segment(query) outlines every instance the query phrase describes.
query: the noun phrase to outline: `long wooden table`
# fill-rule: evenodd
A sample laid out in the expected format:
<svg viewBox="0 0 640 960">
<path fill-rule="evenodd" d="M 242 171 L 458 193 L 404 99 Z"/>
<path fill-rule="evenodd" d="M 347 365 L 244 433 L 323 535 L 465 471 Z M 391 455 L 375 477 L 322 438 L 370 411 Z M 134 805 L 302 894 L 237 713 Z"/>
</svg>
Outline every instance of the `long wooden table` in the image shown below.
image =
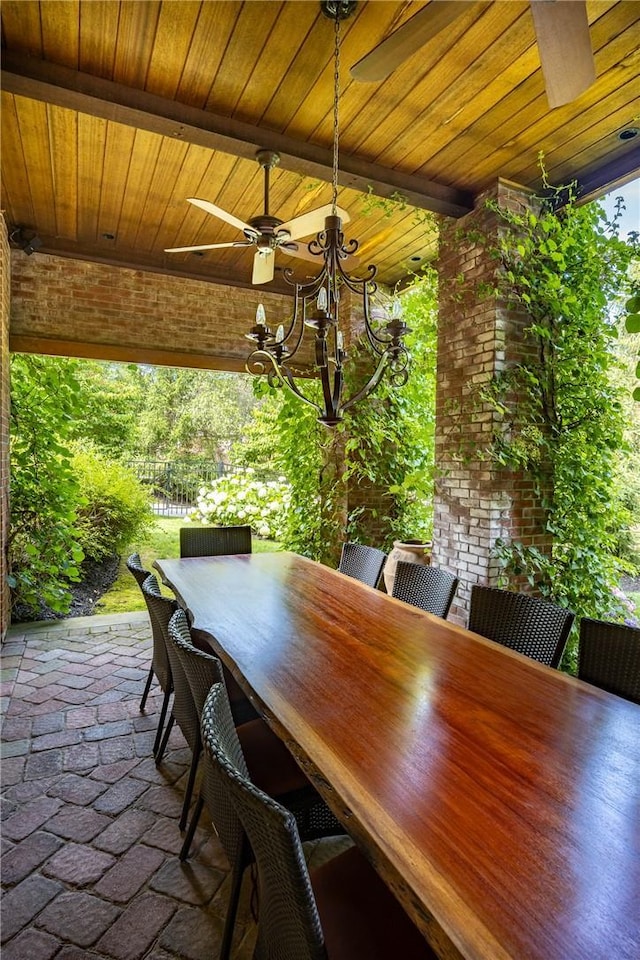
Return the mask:
<svg viewBox="0 0 640 960">
<path fill-rule="evenodd" d="M 224 661 L 263 710 L 442 958 L 475 960 L 637 960 L 640 955 L 640 707 L 568 677 L 387 596 L 341 574 L 288 552 L 247 556 L 157 561 L 157 568 Z"/>
</svg>

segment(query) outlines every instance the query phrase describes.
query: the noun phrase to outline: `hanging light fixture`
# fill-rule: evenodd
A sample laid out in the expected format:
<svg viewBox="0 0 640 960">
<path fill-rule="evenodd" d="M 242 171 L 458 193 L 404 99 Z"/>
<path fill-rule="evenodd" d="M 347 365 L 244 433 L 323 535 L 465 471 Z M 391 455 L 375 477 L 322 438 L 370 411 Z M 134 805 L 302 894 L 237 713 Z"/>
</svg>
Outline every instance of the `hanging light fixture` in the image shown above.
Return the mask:
<svg viewBox="0 0 640 960">
<path fill-rule="evenodd" d="M 402 340 L 410 330 L 400 316 L 399 302 L 395 300 L 391 315 L 381 320 L 372 316 L 372 297 L 377 288 L 374 280 L 378 269 L 373 265 L 366 267 L 366 275 L 362 280 L 345 272 L 358 248 L 357 240 L 345 241 L 337 209 L 339 116 L 340 22 L 351 14 L 356 5 L 352 0 L 323 0 L 320 5 L 324 14 L 335 22 L 333 127 L 332 212 L 325 220 L 325 229 L 307 245 L 310 252 L 318 256 L 321 269 L 315 278 L 306 283 L 295 282 L 291 268 L 284 270 L 284 278 L 294 289 L 293 315 L 288 323 L 278 326 L 275 335 L 268 326 L 263 304 L 258 305 L 255 325 L 246 336 L 257 345 L 245 362 L 248 372 L 258 375 L 267 374 L 270 385 L 287 387 L 300 399 L 317 409 L 319 422 L 333 427 L 343 419 L 343 413 L 374 390 L 386 371 L 393 386 L 401 386 L 407 381 L 409 356 Z M 340 328 L 340 307 L 345 291 L 351 291 L 351 309 L 361 314 L 364 326 L 362 333 L 376 366 L 368 380 L 349 397 L 344 397 L 344 366 L 347 356 L 344 332 Z M 305 348 L 305 332 L 313 331 L 314 344 L 312 377 L 319 379 L 322 387 L 322 404 L 309 394 L 310 372 L 292 367 Z"/>
</svg>

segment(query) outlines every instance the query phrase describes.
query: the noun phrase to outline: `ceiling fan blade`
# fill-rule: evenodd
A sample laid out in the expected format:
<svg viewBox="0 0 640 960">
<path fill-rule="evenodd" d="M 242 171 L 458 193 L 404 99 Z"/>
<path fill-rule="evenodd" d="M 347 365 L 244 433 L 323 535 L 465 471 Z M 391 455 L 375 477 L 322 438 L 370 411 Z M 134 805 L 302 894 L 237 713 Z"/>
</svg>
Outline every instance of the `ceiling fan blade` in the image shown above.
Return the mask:
<svg viewBox="0 0 640 960">
<path fill-rule="evenodd" d="M 281 224 L 277 231 L 285 231 L 290 234 L 292 241 L 324 230 L 325 222 L 325 218 L 331 215 L 332 209 L 332 204 L 326 204 L 307 213 Z M 347 223 L 351 220 L 348 212 L 337 206 L 337 215 L 342 219 L 343 223 Z"/>
<path fill-rule="evenodd" d="M 208 250 L 235 247 L 247 247 L 253 245 L 252 241 L 238 241 L 236 242 L 231 242 L 201 245 L 170 248 L 165 248 L 164 253 L 170 253 L 195 252 Z"/>
<path fill-rule="evenodd" d="M 205 211 L 219 218 L 242 231 L 247 230 L 251 231 L 255 233 L 251 225 L 243 221 L 209 201 L 198 198 L 191 197 L 186 199 L 191 203 L 199 207 Z"/>
<path fill-rule="evenodd" d="M 531 8 L 548 102 L 551 109 L 573 101 L 593 83 L 596 78 L 586 6 L 582 0 L 556 0 L 552 2 L 532 0 Z"/>
<path fill-rule="evenodd" d="M 266 256 L 257 251 L 254 257 L 253 265 L 252 284 L 261 284 L 270 282 L 274 276 L 274 260 L 273 251 L 266 255 Z"/>
<path fill-rule="evenodd" d="M 419 11 L 349 69 L 352 77 L 357 81 L 372 82 L 384 80 L 398 67 L 413 54 L 461 15 L 468 8 L 474 4 L 476 0 L 440 0 L 430 3 Z"/>
<path fill-rule="evenodd" d="M 321 254 L 316 255 L 311 253 L 305 244 L 291 243 L 286 244 L 280 245 L 279 249 L 286 255 L 313 262 L 320 267 L 323 262 Z"/>
</svg>

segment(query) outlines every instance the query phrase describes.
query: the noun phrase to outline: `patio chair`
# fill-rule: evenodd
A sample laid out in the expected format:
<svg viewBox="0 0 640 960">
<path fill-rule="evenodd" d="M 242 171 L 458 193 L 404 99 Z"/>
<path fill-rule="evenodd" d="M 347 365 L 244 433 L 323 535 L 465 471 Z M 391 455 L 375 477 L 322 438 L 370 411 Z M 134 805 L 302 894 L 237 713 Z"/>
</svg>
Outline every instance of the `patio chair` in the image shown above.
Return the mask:
<svg viewBox="0 0 640 960">
<path fill-rule="evenodd" d="M 405 960 L 432 960 L 435 956 L 394 896 L 356 848 L 352 847 L 309 874 L 301 843 L 302 838 L 293 813 L 252 782 L 232 721 L 224 688 L 215 684 L 207 697 L 202 716 L 202 734 L 205 751 L 205 779 L 208 799 L 221 841 L 234 865 L 238 862 L 238 849 L 245 863 L 248 856 L 254 856 L 257 868 L 259 912 L 258 933 L 254 957 L 290 960 L 384 960 L 398 956 Z M 239 883 L 234 875 L 232 895 L 237 903 Z"/>
<path fill-rule="evenodd" d="M 343 573 L 372 587 L 377 587 L 383 568 L 387 558 L 384 552 L 376 548 L 350 542 L 343 544 L 338 571 Z"/>
<path fill-rule="evenodd" d="M 169 700 L 173 689 L 171 671 L 166 651 L 166 644 L 161 624 L 156 616 L 156 612 L 149 604 L 147 596 L 143 588 L 143 583 L 152 573 L 143 567 L 138 553 L 133 553 L 128 558 L 126 562 L 127 567 L 137 581 L 146 604 L 150 620 L 153 645 L 152 658 L 140 705 L 140 712 L 144 712 L 154 675 L 157 679 L 164 696 L 160 714 L 157 733 L 153 751 L 155 755 L 160 741 L 168 707 Z"/>
<path fill-rule="evenodd" d="M 583 618 L 580 624 L 580 632 L 578 662 L 578 678 L 640 705 L 640 629 L 623 624 Z"/>
<path fill-rule="evenodd" d="M 568 610 L 546 601 L 515 592 L 474 584 L 471 590 L 471 596 L 468 629 L 531 658 L 555 668 L 559 665 L 575 615 Z"/>
<path fill-rule="evenodd" d="M 446 618 L 458 585 L 458 578 L 449 572 L 430 565 L 426 565 L 398 560 L 392 592 L 392 596 L 444 619 Z"/>
<path fill-rule="evenodd" d="M 184 558 L 241 554 L 248 554 L 252 553 L 251 527 L 247 525 L 225 527 L 221 526 L 215 527 L 180 527 L 180 556 Z"/>
<path fill-rule="evenodd" d="M 149 573 L 141 585 L 141 590 L 147 606 L 152 628 L 153 644 L 152 675 L 155 674 L 164 693 L 152 755 L 157 756 L 163 733 L 171 695 L 174 691 L 173 676 L 167 650 L 166 627 L 170 617 L 177 607 L 176 600 L 162 595 L 159 588 L 157 579 L 154 574 Z"/>
</svg>

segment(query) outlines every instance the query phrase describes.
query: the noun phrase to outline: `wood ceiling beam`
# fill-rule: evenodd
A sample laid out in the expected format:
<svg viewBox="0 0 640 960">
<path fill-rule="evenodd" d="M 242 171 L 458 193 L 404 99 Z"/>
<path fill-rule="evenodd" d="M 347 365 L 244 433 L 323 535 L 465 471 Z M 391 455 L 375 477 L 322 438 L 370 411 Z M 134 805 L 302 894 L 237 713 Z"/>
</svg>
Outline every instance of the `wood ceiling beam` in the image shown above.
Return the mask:
<svg viewBox="0 0 640 960">
<path fill-rule="evenodd" d="M 273 150 L 280 154 L 282 168 L 316 179 L 331 182 L 332 154 L 330 150 L 243 122 L 218 115 L 111 81 L 38 59 L 3 51 L 2 88 L 7 92 L 76 111 L 240 157 L 254 159 L 257 148 Z M 452 217 L 461 217 L 473 209 L 473 198 L 469 193 L 420 177 L 396 171 L 354 156 L 340 155 L 339 184 L 365 193 L 372 192 L 377 196 L 388 198 L 402 195 L 409 205 Z"/>
<path fill-rule="evenodd" d="M 581 201 L 597 199 L 638 176 L 640 172 L 640 142 L 626 151 L 597 167 L 578 176 L 577 181 Z"/>
</svg>

